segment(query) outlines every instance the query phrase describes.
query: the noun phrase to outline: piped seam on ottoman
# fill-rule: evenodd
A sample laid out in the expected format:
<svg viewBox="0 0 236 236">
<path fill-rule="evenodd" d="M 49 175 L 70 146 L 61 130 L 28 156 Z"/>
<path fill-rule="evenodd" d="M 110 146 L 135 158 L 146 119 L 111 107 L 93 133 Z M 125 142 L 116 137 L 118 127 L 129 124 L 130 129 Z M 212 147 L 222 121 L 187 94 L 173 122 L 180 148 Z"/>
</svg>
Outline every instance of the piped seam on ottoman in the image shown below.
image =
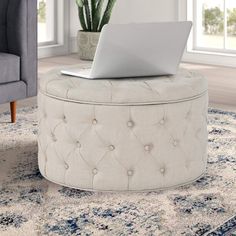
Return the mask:
<svg viewBox="0 0 236 236">
<path fill-rule="evenodd" d="M 197 99 L 203 96 L 208 93 L 208 89 L 203 92 L 197 95 L 191 97 L 174 100 L 160 101 L 141 102 L 140 103 L 130 102 L 121 103 L 115 102 L 103 102 L 87 101 L 83 101 L 66 98 L 64 98 L 49 94 L 48 93 L 41 90 L 38 91 L 48 97 L 56 99 L 61 101 L 74 103 L 90 105 L 94 105 L 111 106 L 134 106 L 153 105 L 160 105 L 171 104 L 180 103 Z"/>
</svg>

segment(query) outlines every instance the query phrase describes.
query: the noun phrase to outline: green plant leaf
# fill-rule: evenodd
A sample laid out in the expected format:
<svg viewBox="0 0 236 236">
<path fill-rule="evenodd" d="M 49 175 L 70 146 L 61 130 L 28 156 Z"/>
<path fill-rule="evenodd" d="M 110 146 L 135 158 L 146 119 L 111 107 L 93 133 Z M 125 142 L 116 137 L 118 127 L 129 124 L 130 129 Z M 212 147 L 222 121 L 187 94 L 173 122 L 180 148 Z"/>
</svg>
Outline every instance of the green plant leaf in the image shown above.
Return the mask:
<svg viewBox="0 0 236 236">
<path fill-rule="evenodd" d="M 101 22 L 99 29 L 99 31 L 101 31 L 104 25 L 109 23 L 112 11 L 116 2 L 116 0 L 108 0 L 108 3 L 102 19 Z"/>
<path fill-rule="evenodd" d="M 88 0 L 83 0 L 84 2 L 85 12 L 86 16 L 87 26 L 88 31 L 91 31 L 92 29 L 92 21 L 91 17 L 90 8 Z"/>
<path fill-rule="evenodd" d="M 109 22 L 113 8 L 116 2 L 116 0 L 107 0 L 107 4 L 103 17 L 102 16 L 103 5 L 105 0 L 76 0 L 77 6 L 78 4 L 79 17 L 81 25 L 84 31 L 88 31 L 99 32 L 102 30 L 103 26 Z"/>
<path fill-rule="evenodd" d="M 76 5 L 77 3 L 78 7 L 83 7 L 84 5 L 84 0 L 76 0 Z"/>
<path fill-rule="evenodd" d="M 87 31 L 87 28 L 85 20 L 84 12 L 84 8 L 82 7 L 78 7 L 79 18 L 80 20 L 81 26 L 84 31 Z"/>
<path fill-rule="evenodd" d="M 97 0 L 91 0 L 91 10 L 92 20 L 92 24 L 93 28 L 92 26 L 92 31 L 96 31 L 95 27 L 94 29 L 95 16 L 96 12 Z"/>
<path fill-rule="evenodd" d="M 105 0 L 99 0 L 97 4 L 96 10 L 95 14 L 93 18 L 93 30 L 97 32 L 99 29 L 98 29 L 101 19 L 101 15 L 103 7 L 104 1 Z"/>
</svg>

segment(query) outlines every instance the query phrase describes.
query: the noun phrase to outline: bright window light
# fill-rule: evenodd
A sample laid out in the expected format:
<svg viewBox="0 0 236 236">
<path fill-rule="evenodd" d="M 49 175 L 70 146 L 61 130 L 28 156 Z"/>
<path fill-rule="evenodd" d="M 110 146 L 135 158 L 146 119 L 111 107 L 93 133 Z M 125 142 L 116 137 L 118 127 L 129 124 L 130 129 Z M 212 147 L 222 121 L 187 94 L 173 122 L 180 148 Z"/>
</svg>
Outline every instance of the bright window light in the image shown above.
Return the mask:
<svg viewBox="0 0 236 236">
<path fill-rule="evenodd" d="M 194 22 L 193 41 L 193 46 L 195 50 L 211 51 L 236 54 L 236 0 L 194 0 L 194 13 L 193 18 Z"/>
<path fill-rule="evenodd" d="M 56 40 L 56 14 L 56 1 L 54 0 L 37 0 L 38 2 L 38 41 L 39 45 L 55 44 Z"/>
</svg>

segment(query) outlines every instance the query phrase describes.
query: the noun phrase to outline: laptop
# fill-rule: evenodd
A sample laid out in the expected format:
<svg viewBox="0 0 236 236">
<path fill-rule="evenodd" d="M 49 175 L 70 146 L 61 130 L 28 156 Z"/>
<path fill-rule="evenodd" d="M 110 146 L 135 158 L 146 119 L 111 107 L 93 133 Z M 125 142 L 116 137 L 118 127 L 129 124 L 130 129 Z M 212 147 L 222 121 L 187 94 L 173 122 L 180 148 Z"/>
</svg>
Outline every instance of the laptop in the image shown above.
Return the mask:
<svg viewBox="0 0 236 236">
<path fill-rule="evenodd" d="M 105 25 L 101 33 L 94 59 L 91 68 L 85 69 L 73 68 L 62 70 L 61 73 L 67 75 L 90 79 L 113 78 L 143 77 L 167 75 L 172 75 L 176 74 L 189 36 L 192 25 L 192 22 L 187 21 L 185 22 L 173 22 L 151 23 L 112 24 Z"/>
</svg>

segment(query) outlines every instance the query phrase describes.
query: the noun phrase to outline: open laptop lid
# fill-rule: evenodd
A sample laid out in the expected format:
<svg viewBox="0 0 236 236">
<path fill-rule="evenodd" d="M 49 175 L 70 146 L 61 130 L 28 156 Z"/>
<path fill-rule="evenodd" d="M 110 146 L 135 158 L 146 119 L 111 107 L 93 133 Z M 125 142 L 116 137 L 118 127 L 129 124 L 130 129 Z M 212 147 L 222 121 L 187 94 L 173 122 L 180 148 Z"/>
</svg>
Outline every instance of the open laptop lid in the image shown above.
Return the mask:
<svg viewBox="0 0 236 236">
<path fill-rule="evenodd" d="M 109 24 L 104 27 L 102 31 L 92 67 L 91 74 L 90 74 L 92 78 L 114 78 L 132 77 L 149 76 L 173 74 L 176 73 L 184 51 L 191 28 L 193 22 L 165 22 L 161 23 L 147 23 L 117 24 Z"/>
</svg>

